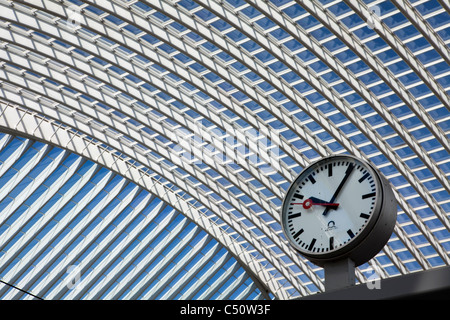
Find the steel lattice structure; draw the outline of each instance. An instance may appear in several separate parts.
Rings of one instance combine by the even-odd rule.
[[[281,201],[290,183],[307,164],[329,154],[348,153],[373,162],[392,184],[398,204],[398,221],[390,241],[375,258],[357,269],[357,282],[365,283],[375,274],[383,279],[450,265],[450,154],[450,7],[447,0],[390,1],[190,0],[137,1],[133,0],[40,0],[20,1],[0,0],[0,279],[44,299],[291,299],[323,291],[323,270],[297,254],[287,243],[279,224]],[[34,297],[2,283],[0,290],[1,299],[30,299]]]

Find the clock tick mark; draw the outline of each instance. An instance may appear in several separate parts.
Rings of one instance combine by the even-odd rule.
[[[288,219],[291,219],[296,218],[301,216],[301,212],[297,213],[291,215],[288,215]]]
[[[294,239],[297,239],[299,235],[301,235],[304,231],[304,229],[300,229],[296,234],[293,235]]]
[[[363,213],[361,213],[360,216],[361,218],[366,219],[370,218],[370,215]]]
[[[295,198],[302,199],[304,198],[304,196],[298,193],[296,193],[292,196]]]
[[[347,230],[347,234],[351,237],[349,238],[353,238],[355,236],[351,229]]]
[[[365,199],[374,197],[376,194],[375,192],[372,192],[364,195],[362,195],[362,199]]]
[[[365,179],[369,177],[370,174],[368,172],[362,176],[358,181],[360,183],[362,183]]]
[[[313,238],[308,248],[309,251],[311,251],[314,246],[314,245],[316,241],[316,240],[317,239]]]

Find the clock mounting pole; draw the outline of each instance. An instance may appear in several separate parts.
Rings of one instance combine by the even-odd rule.
[[[350,258],[346,258],[341,260],[330,262],[325,263],[323,267],[325,274],[325,291],[327,292],[333,290],[342,289],[351,286],[355,285],[355,264]]]

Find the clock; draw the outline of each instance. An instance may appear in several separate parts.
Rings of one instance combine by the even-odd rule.
[[[379,252],[388,241],[393,231],[396,220],[397,205],[392,189],[386,179],[370,163],[356,157],[348,155],[333,155],[319,160],[311,164],[303,170],[290,186],[283,200],[281,218],[283,231],[290,244],[301,254],[317,265],[322,266],[326,263],[349,259],[357,266],[367,262]]]

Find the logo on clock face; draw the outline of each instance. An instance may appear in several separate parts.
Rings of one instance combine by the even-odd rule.
[[[330,231],[337,228],[337,227],[334,221],[332,220],[328,222],[327,229],[324,231]]]

